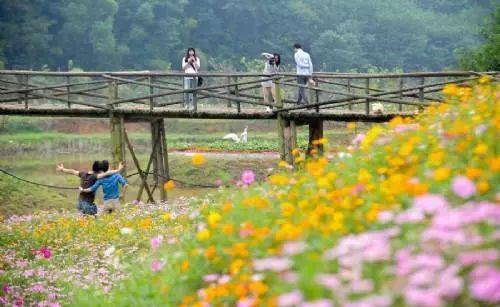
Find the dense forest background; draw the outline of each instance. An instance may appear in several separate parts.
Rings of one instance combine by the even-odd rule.
[[[312,55],[316,70],[330,71],[405,70],[439,70],[457,67],[460,57],[481,53],[479,46],[487,38],[482,31],[494,11],[495,1],[487,0],[296,0],[101,0],[1,0],[0,5],[0,69],[38,69],[65,70],[77,67],[86,70],[154,70],[179,69],[181,58],[187,47],[194,46],[202,56],[203,70],[248,70],[256,67],[256,60],[261,52],[280,52],[288,66],[292,63],[292,44],[299,41]],[[461,61],[463,65],[474,66],[473,61]]]

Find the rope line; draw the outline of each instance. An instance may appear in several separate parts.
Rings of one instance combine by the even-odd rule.
[[[71,190],[77,190],[80,188],[76,187],[59,186],[55,185],[45,184],[29,180],[22,178],[4,169],[0,168],[0,172],[1,172],[7,175],[20,181],[28,183],[34,185],[50,188],[56,189]],[[169,179],[187,186],[206,188],[216,188],[219,186],[215,185],[209,185],[190,183],[185,182],[177,179],[164,177],[166,176],[157,175],[165,179]],[[140,174],[137,172],[126,176],[126,178],[129,178]],[[155,174],[151,172],[150,172],[147,174]]]
[[[44,184],[32,181],[19,177],[16,175],[5,170],[0,168],[0,172],[1,172],[18,180],[24,182],[34,185],[41,186],[49,188],[59,189],[72,190],[78,190],[78,188],[72,187],[67,187],[52,185]]]

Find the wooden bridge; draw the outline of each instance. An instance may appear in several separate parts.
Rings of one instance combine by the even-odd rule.
[[[143,184],[139,192],[138,200],[145,189],[150,201],[154,199],[146,179],[152,166],[156,185],[163,184],[169,178],[167,144],[163,118],[223,119],[273,119],[277,121],[277,132],[280,143],[281,158],[293,165],[292,149],[296,147],[296,126],[309,125],[309,151],[314,147],[313,141],[323,137],[323,121],[346,121],[385,122],[396,116],[412,116],[430,104],[442,101],[440,92],[446,84],[467,82],[478,78],[484,73],[468,72],[430,72],[391,74],[333,73],[322,72],[314,74],[315,85],[307,85],[309,105],[297,105],[294,97],[299,86],[295,80],[297,75],[287,73],[268,75],[249,73],[199,73],[204,80],[202,86],[184,90],[183,83],[184,73],[144,71],[120,72],[55,72],[33,71],[0,71],[0,115],[110,118],[113,163],[125,160],[125,147],[129,149]],[[152,151],[146,169],[142,170],[124,128],[124,122],[146,121],[151,123]],[[274,103],[265,103],[261,97],[261,81],[272,80],[276,91]],[[195,109],[190,111],[183,108],[184,94],[193,94]],[[383,111],[373,112],[373,105],[383,103]],[[162,200],[166,199],[165,191],[160,188]]]

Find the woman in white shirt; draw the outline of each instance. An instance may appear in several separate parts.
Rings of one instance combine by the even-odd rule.
[[[197,74],[200,67],[200,59],[196,56],[196,52],[194,48],[188,48],[185,56],[183,57],[181,66],[184,73],[189,74]],[[190,110],[194,110],[194,97],[193,93],[184,93],[184,108]],[[195,87],[197,81],[197,77],[193,76],[194,77],[184,77],[184,89],[187,89]]]
[[[280,54],[276,53],[272,54],[268,53],[262,53],[262,56],[266,59],[263,74],[270,75],[279,73],[280,58]],[[275,101],[275,85],[272,80],[261,81],[264,102],[271,104]],[[271,108],[267,107],[267,111],[271,111]],[[267,79],[270,77],[263,77],[263,79]]]

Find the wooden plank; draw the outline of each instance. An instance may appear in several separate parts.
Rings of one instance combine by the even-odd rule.
[[[365,93],[367,97],[370,96],[370,78],[366,78],[365,81]],[[365,112],[366,114],[370,114],[370,99],[368,98],[366,98],[365,107]]]

